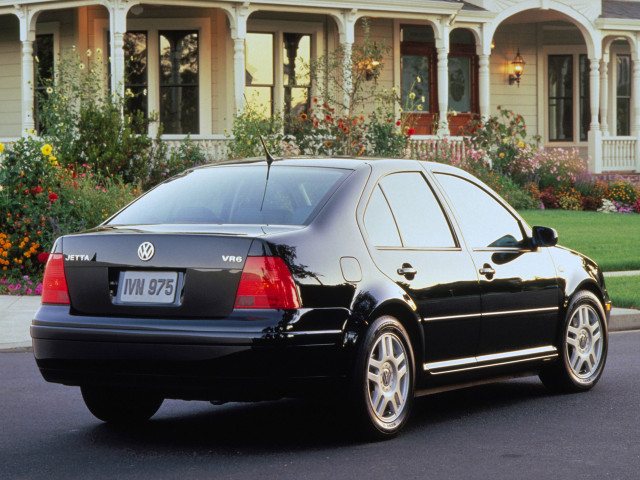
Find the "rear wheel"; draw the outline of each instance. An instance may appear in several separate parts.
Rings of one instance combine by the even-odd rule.
[[[87,407],[93,415],[104,422],[118,424],[145,422],[155,414],[163,402],[163,398],[153,393],[144,390],[125,388],[93,387],[82,386],[81,390],[84,401]]]
[[[400,431],[408,419],[414,395],[414,361],[410,342],[405,329],[394,317],[384,316],[377,319],[368,330],[359,349],[352,385],[352,400],[362,431],[366,436],[382,439],[391,437]]]
[[[608,334],[604,311],[601,304],[595,295],[587,291],[581,291],[575,295],[568,309],[560,341],[560,360],[541,372],[540,377],[544,384],[552,390],[564,392],[577,392],[591,389],[598,382],[605,365],[608,347]]]

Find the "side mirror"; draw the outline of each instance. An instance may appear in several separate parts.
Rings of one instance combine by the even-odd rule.
[[[556,230],[552,228],[540,226],[535,226],[532,228],[533,244],[536,247],[551,247],[557,245],[558,241],[558,236]]]

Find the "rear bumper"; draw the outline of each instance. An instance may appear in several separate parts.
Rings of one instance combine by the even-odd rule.
[[[69,315],[69,307],[45,305],[36,313],[31,329],[35,358],[43,376],[47,381],[72,385],[134,386],[155,389],[167,398],[218,400],[250,400],[308,393],[344,378],[349,363],[341,329],[335,328],[339,317],[347,315],[346,311],[304,312],[253,311],[248,315],[231,317],[223,320],[110,318]],[[305,330],[293,328],[299,323],[310,327],[309,316],[331,320]]]

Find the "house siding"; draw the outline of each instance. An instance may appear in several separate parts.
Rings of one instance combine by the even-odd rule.
[[[0,137],[13,137],[21,135],[21,98],[22,94],[21,61],[21,48],[19,40],[19,22],[16,16],[10,15],[0,16]]]

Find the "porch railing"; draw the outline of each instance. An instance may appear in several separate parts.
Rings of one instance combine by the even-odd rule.
[[[199,146],[205,155],[213,162],[223,161],[228,159],[228,145],[231,139],[224,135],[193,135],[189,137],[192,142]],[[181,143],[183,143],[185,136],[181,135],[162,135],[161,139],[167,144],[169,148],[178,148]]]
[[[603,157],[602,159],[603,163],[602,168],[603,172],[634,172],[638,169],[637,148],[636,149],[637,139],[634,137],[625,137],[606,137],[602,139]]]
[[[445,143],[446,145],[447,151],[453,154],[459,154],[461,157],[465,155],[465,146],[464,137],[458,136],[454,136],[443,138],[430,135],[415,135],[410,138],[408,149],[410,157],[417,159],[430,158],[439,149],[445,148]]]

